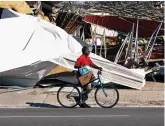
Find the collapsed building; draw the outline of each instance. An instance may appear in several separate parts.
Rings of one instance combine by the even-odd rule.
[[[113,16],[108,16],[102,20],[100,16],[91,17],[93,16],[87,16],[86,13],[92,13],[90,7],[91,6],[86,6],[86,3],[82,4],[63,2],[27,2],[32,11],[17,13],[17,10],[12,7],[7,7],[1,6],[0,23],[1,28],[0,32],[1,38],[0,44],[2,45],[0,76],[0,84],[5,85],[13,85],[26,87],[33,86],[49,76],[59,73],[73,70],[73,67],[76,60],[81,53],[82,46],[87,45],[93,47],[93,52],[90,57],[97,64],[103,66],[103,75],[106,83],[111,82],[126,86],[137,89],[141,89],[145,83],[145,74],[144,69],[129,69],[118,64],[119,59],[121,54],[121,50],[120,49],[122,44],[127,37],[128,41],[126,41],[128,45],[134,36],[134,43],[129,46],[128,50],[129,54],[127,57],[137,54],[137,45],[133,54],[130,49],[138,43],[137,39],[138,35],[134,35],[138,26],[137,20],[133,19],[133,21],[129,23],[129,28],[124,27],[126,31],[121,30],[117,31],[118,27],[112,28],[102,24],[109,24],[103,21],[107,20]],[[159,29],[159,36],[162,36],[163,22],[160,27],[161,14],[160,17],[155,19],[155,27],[150,29],[147,37],[151,35],[152,31],[156,30],[156,25]],[[54,79],[67,82],[66,77],[59,77],[59,76]],[[118,35],[124,32],[125,37],[119,42]],[[114,60],[118,51],[120,54],[118,57],[118,61],[114,63]],[[154,42],[147,43],[150,45],[149,52],[153,48]],[[98,32],[97,27],[103,30],[103,34]],[[96,3],[96,5],[108,4],[103,2],[104,3]],[[77,12],[75,7],[82,7]],[[83,8],[87,8],[87,10],[84,14]],[[96,45],[100,38],[100,44]],[[144,27],[139,24],[139,27],[143,27],[142,32]],[[3,8],[9,8],[14,10],[5,9]],[[97,5],[95,11],[99,8]],[[140,32],[139,36],[144,34]],[[91,5],[94,3],[89,3],[87,4]],[[7,53],[9,49],[11,53]],[[107,52],[109,47],[110,52]],[[114,58],[111,58],[112,53]],[[123,61],[126,62],[127,58]],[[92,18],[98,18],[93,20]],[[105,33],[108,32],[108,35]],[[95,43],[91,42],[95,41]]]

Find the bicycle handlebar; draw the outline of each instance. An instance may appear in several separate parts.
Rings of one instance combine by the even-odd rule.
[[[100,75],[98,74],[102,74],[102,70],[98,70],[97,74]]]

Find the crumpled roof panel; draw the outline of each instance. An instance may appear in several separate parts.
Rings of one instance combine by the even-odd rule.
[[[136,24],[137,20],[138,19],[125,17],[123,18],[116,16],[99,16],[95,15],[97,16],[85,16],[84,19],[85,21],[102,26],[112,30],[114,30],[126,33],[128,33],[131,29],[134,22]],[[139,37],[150,37],[155,30],[161,22],[158,22],[149,20],[139,19]],[[164,35],[164,24],[163,22],[162,28],[159,33],[158,35],[161,36],[159,35]],[[136,25],[135,26],[136,29]]]

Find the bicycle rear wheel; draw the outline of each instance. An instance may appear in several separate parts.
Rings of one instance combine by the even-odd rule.
[[[77,106],[80,101],[80,92],[78,88],[74,85],[66,85],[62,86],[58,91],[57,94],[57,99],[61,106],[65,107],[66,108],[73,108]]]
[[[96,103],[100,106],[104,108],[111,108],[116,105],[119,99],[119,93],[117,89],[112,85],[102,85],[102,88],[101,86],[96,89],[95,96]]]

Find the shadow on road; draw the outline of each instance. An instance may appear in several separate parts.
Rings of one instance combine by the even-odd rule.
[[[58,106],[44,103],[38,103],[29,102],[25,103],[28,104],[32,107],[38,107],[51,108],[63,108],[60,106]]]

